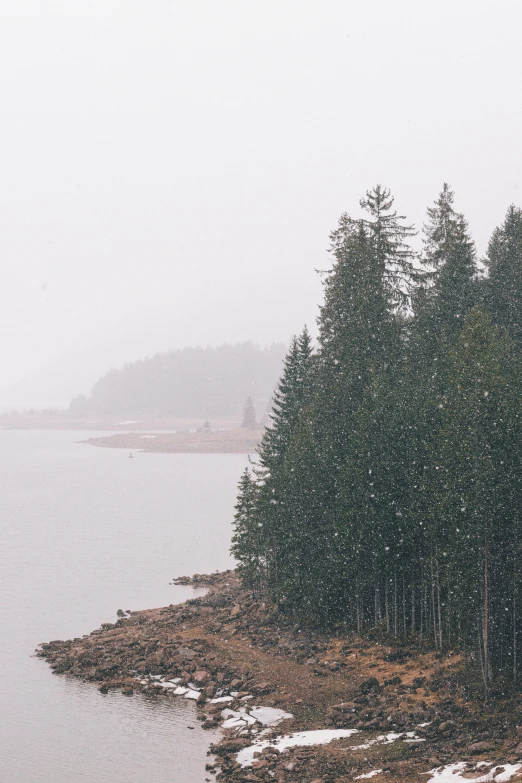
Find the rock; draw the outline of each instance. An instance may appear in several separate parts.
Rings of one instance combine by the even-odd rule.
[[[449,720],[442,722],[439,726],[439,732],[445,734],[453,733],[456,729],[456,725],[454,721]]]
[[[192,680],[196,683],[201,684],[206,683],[210,679],[210,675],[208,671],[202,670],[197,670],[192,676]]]
[[[469,746],[469,752],[473,755],[488,752],[494,750],[496,746],[495,743],[487,740],[484,740],[473,744]]]
[[[98,688],[99,692],[103,694],[107,694],[109,691],[109,687],[106,683],[102,683]]]
[[[270,683],[266,682],[262,682],[252,686],[252,691],[259,694],[260,693],[269,692],[273,690],[273,688]]]
[[[219,743],[212,746],[211,749],[212,753],[219,755],[224,755],[228,753],[233,753],[238,752],[242,749],[251,745],[253,740],[246,738],[240,738],[226,739]]]
[[[519,744],[518,744],[514,751],[517,756],[521,756],[522,754],[522,743],[521,743]]]
[[[197,653],[192,649],[187,647],[181,646],[176,650],[176,655],[180,657],[187,658],[191,659],[195,657]]]
[[[376,677],[371,677],[364,681],[363,681],[359,687],[359,691],[364,694],[372,693],[376,693],[380,692],[381,688],[380,684]]]
[[[391,713],[388,717],[388,721],[401,727],[408,725],[410,721],[409,713],[403,710],[398,709]]]

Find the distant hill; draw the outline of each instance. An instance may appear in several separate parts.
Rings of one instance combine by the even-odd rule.
[[[251,342],[203,348],[195,347],[161,353],[146,359],[127,364],[122,369],[113,369],[96,382],[89,398],[83,396],[75,398],[71,403],[70,410],[72,415],[149,416],[160,418],[191,417],[209,418],[226,417],[241,418],[246,398],[250,396],[253,400],[259,418],[264,414],[280,375],[286,347],[283,343],[275,343],[263,349]]]

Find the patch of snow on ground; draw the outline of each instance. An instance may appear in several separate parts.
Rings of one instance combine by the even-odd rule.
[[[425,740],[416,736],[415,732],[395,733],[392,732],[385,735],[380,735],[367,743],[353,747],[355,749],[360,750],[367,749],[376,744],[390,744],[398,740],[403,740],[409,743],[424,742]]]
[[[192,690],[188,689],[186,693],[184,694],[184,698],[198,700],[201,694],[201,692],[200,691]]]
[[[365,774],[360,775],[355,777],[355,780],[362,779],[368,779],[374,777],[374,776],[382,773],[384,771],[381,769],[377,769]]]
[[[522,763],[499,765],[493,767],[485,774],[470,778],[468,772],[466,772],[466,778],[463,773],[468,766],[466,762],[459,762],[436,768],[425,774],[433,775],[427,783],[457,783],[460,781],[463,783],[505,783],[511,779],[522,767]],[[483,763],[475,765],[475,769],[486,765]]]
[[[263,706],[253,706],[249,712],[258,722],[266,726],[275,725],[285,719],[293,718],[293,715],[280,709]]]
[[[316,730],[299,732],[289,735],[281,737],[274,741],[262,741],[241,750],[237,755],[237,761],[242,767],[251,766],[254,759],[254,752],[260,752],[265,748],[271,746],[276,748],[281,751],[292,746],[312,746],[316,745],[327,744],[333,740],[350,737],[354,734],[359,733],[357,729],[342,729],[338,730]]]
[[[241,707],[239,711],[234,711],[227,708],[220,713],[225,720],[221,727],[226,729],[231,728],[243,728],[248,725],[252,725],[257,722],[255,718],[247,714],[245,709]]]
[[[223,696],[209,700],[211,704],[222,703],[233,701],[233,697],[229,696]]]

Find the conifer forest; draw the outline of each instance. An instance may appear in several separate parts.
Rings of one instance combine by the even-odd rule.
[[[465,217],[454,209],[454,194],[446,183],[427,215],[422,232],[422,251],[412,249],[414,229],[395,209],[391,192],[378,185],[360,201],[365,217],[356,219],[344,213],[330,236],[331,266],[323,275],[324,301],[318,316],[318,343],[314,347],[306,328],[291,344],[274,398],[271,419],[251,465],[240,479],[232,547],[243,579],[256,594],[269,594],[283,612],[296,614],[300,621],[418,640],[440,651],[459,650],[482,674],[486,688],[492,680],[518,681],[522,674],[522,210],[510,205],[503,223],[493,231],[485,258],[478,257]]]

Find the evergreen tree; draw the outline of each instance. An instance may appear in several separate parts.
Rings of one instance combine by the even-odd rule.
[[[488,252],[486,262],[489,273],[489,278],[486,284],[486,301],[495,322],[504,328],[508,329],[511,336],[520,347],[522,343],[522,210],[512,205],[508,210],[504,223],[494,231],[488,247]]]
[[[312,358],[312,350],[311,339],[306,326],[300,336],[292,339],[289,351],[284,360],[282,375],[273,397],[273,404],[269,416],[271,422],[269,427],[265,430],[258,452],[260,465],[269,472],[282,462],[292,434],[293,428],[302,408],[309,386]]]
[[[312,368],[312,349],[310,335],[305,327],[300,336],[293,338],[289,351],[284,361],[282,377],[274,394],[272,410],[270,414],[271,424],[265,431],[258,449],[258,463],[254,469],[259,490],[258,507],[259,524],[261,529],[259,543],[262,548],[267,564],[267,577],[274,594],[278,595],[280,576],[280,572],[283,566],[280,555],[280,550],[284,550],[284,543],[276,543],[286,535],[283,529],[282,517],[284,513],[285,479],[282,471],[287,451],[297,423],[307,399],[310,387]]]
[[[486,697],[493,679],[518,679],[522,654],[522,557],[522,357],[518,335],[519,255],[517,233],[522,216],[513,208],[490,244],[487,298],[495,318],[475,302],[478,296],[475,251],[464,218],[454,210],[452,190],[446,185],[429,214],[421,268],[412,273],[413,254],[406,242],[412,231],[393,210],[390,194],[378,186],[362,202],[370,216],[357,221],[344,214],[331,236],[332,268],[324,277],[325,299],[319,315],[319,350],[313,357],[307,332],[292,342],[274,398],[272,425],[262,439],[254,472],[243,475],[238,502],[233,548],[246,581],[257,588],[267,585],[282,611],[294,612],[303,620],[325,624],[339,623],[361,634],[373,628],[397,637],[415,636],[441,650],[459,648],[482,669]],[[413,319],[406,310],[413,277],[416,283]],[[502,285],[510,290],[501,298]]]
[[[244,581],[254,592],[259,589],[263,576],[264,564],[262,554],[263,549],[262,540],[262,530],[257,513],[258,490],[249,469],[245,468],[238,485],[238,498],[235,506],[234,525],[234,533],[232,539],[231,551],[238,562],[238,572]]]
[[[256,414],[253,402],[251,397],[248,397],[245,403],[242,426],[243,427],[251,429],[255,429],[257,424],[256,419]]]
[[[459,340],[450,355],[450,370],[447,389],[440,403],[443,410],[443,425],[440,433],[439,470],[435,482],[433,517],[440,521],[432,530],[432,551],[438,545],[438,557],[446,561],[445,594],[451,595],[452,615],[446,621],[455,625],[454,632],[462,643],[478,642],[487,686],[495,669],[503,668],[508,657],[512,662],[513,623],[511,586],[519,581],[519,567],[513,556],[513,543],[520,535],[521,464],[520,435],[520,395],[516,392],[517,372],[509,339],[501,335],[486,312],[477,307],[468,316]],[[513,577],[506,580],[506,571]]]
[[[417,328],[436,339],[440,339],[442,332],[451,339],[460,331],[463,320],[477,302],[477,275],[475,245],[470,237],[465,217],[453,209],[454,194],[445,182],[443,188],[434,206],[428,209],[428,221],[424,226],[424,254],[422,258],[422,269],[415,274],[419,287],[415,299],[417,319]],[[429,340],[423,340],[423,351],[429,350]]]
[[[342,215],[338,227],[331,235],[332,270],[324,277],[325,301],[319,316],[320,344],[310,402],[288,457],[285,488],[287,509],[286,520],[287,529],[292,531],[288,560],[303,564],[311,598],[307,610],[320,618],[345,616],[347,604],[353,595],[354,582],[347,568],[347,547],[352,546],[345,534],[352,524],[353,511],[360,505],[361,497],[352,496],[349,504],[346,500],[345,465],[354,452],[359,413],[368,387],[400,361],[402,321],[399,315],[407,300],[413,254],[405,241],[414,232],[393,209],[393,200],[387,191],[378,186],[361,203],[370,217],[355,221],[346,214]],[[296,594],[297,572],[304,573],[295,567],[294,582],[284,586],[285,595]]]

